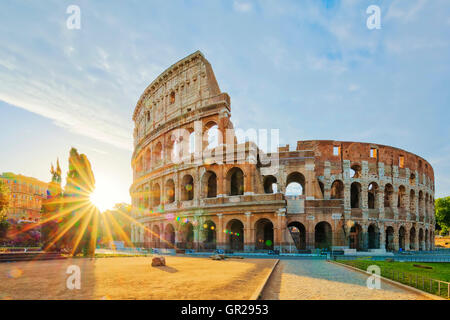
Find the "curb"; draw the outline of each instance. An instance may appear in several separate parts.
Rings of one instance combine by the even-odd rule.
[[[260,286],[252,295],[249,299],[250,300],[259,300],[261,296],[262,292],[267,284],[269,279],[273,273],[280,260],[278,259],[277,259],[272,267],[271,271],[268,274],[263,282]]]
[[[438,296],[418,289],[401,283],[381,276],[380,277],[381,280],[396,286],[413,292],[435,300],[448,300],[446,299]],[[348,265],[333,261],[327,261],[327,262],[341,266],[348,268],[348,269],[362,273],[368,276],[369,274],[363,270]]]

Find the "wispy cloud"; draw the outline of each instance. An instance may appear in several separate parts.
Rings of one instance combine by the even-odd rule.
[[[247,12],[252,11],[253,7],[251,3],[246,1],[236,0],[233,3],[233,7],[235,11],[242,12]]]

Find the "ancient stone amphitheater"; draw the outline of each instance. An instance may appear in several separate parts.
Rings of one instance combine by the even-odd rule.
[[[434,247],[434,175],[432,166],[423,158],[398,148],[378,144],[327,140],[298,141],[295,150],[290,150],[289,145],[280,147],[272,153],[265,153],[253,142],[238,143],[230,117],[231,108],[229,94],[221,92],[210,64],[200,52],[195,52],[171,66],[149,85],[140,98],[134,111],[134,150],[132,158],[133,183],[130,189],[136,222],[132,227],[132,242],[137,246],[160,248],[207,250],[220,249],[251,252],[277,249],[283,252],[306,252],[319,248],[366,251],[429,250]]]

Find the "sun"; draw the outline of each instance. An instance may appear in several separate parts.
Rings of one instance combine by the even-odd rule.
[[[100,212],[103,212],[114,207],[115,202],[112,198],[111,196],[112,195],[107,192],[103,192],[99,189],[96,188],[90,195],[90,202],[100,210]]]

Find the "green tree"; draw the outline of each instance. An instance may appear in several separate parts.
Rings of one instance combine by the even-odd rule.
[[[2,181],[0,181],[0,238],[4,238],[6,235],[10,225],[8,221],[7,220],[7,216],[6,214],[9,207],[10,201],[10,190],[8,186]]]
[[[448,197],[440,198],[436,199],[435,204],[436,214],[435,212],[436,222],[441,229],[441,231],[449,230],[450,228],[450,196]]]

